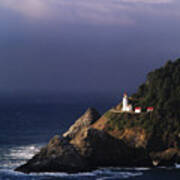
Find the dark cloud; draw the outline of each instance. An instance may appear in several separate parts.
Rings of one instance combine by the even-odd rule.
[[[145,80],[145,74],[149,71],[161,65],[169,58],[173,59],[179,56],[180,46],[178,35],[180,30],[179,18],[179,12],[177,10],[179,3],[173,5],[173,1],[166,1],[161,0],[155,3],[151,0],[146,4],[141,0],[137,0],[132,3],[126,0],[118,1],[104,1],[103,3],[78,0],[76,4],[71,1],[28,0],[27,4],[24,3],[18,4],[16,0],[8,0],[0,2],[0,18],[1,22],[0,37],[0,88],[1,92],[31,92],[58,93],[64,91],[69,91],[90,92],[94,91],[102,92],[128,90],[132,91],[140,83]],[[163,16],[166,10],[167,14]]]

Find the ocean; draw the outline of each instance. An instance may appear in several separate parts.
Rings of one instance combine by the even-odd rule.
[[[71,124],[79,117],[83,114],[88,107],[94,107],[101,113],[103,113],[118,102],[118,98],[105,95],[68,95],[66,94],[51,98],[34,96],[29,98],[21,97],[0,99],[0,166],[0,180],[73,180],[114,180],[123,179],[146,180],[157,180],[161,179],[166,180],[175,180],[180,178],[180,170],[178,167],[174,168],[161,168],[155,169],[143,168],[115,168],[111,167],[107,168],[101,168],[91,172],[73,174],[61,173],[39,173],[25,174],[13,171],[15,168],[24,163],[36,153],[56,134],[61,134],[66,131]]]

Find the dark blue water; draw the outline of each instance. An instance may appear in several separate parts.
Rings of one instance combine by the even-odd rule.
[[[155,169],[157,170],[142,168],[133,168],[127,169],[109,168],[101,169],[91,172],[74,174],[58,173],[26,174],[14,172],[14,168],[22,164],[32,157],[40,148],[48,142],[50,138],[57,134],[61,134],[66,131],[69,126],[89,107],[95,107],[102,113],[104,112],[118,102],[118,98],[105,95],[100,95],[96,96],[92,95],[65,95],[54,98],[43,98],[34,97],[31,99],[23,98],[1,99],[0,108],[0,180],[62,180],[66,179],[79,180],[92,180],[96,179],[100,180],[111,179],[127,179],[129,178],[141,180],[148,180],[152,179],[157,180],[161,178],[165,180],[176,179],[180,179],[180,172],[178,168],[174,169]]]

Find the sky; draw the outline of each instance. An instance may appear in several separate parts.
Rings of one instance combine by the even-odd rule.
[[[62,92],[77,92],[88,93],[93,92],[104,93],[112,92],[116,93],[124,91],[133,92],[145,79],[148,72],[163,65],[169,59],[173,60],[180,57],[180,2],[177,0],[0,0],[0,93],[18,94],[19,93],[41,93],[58,94]]]

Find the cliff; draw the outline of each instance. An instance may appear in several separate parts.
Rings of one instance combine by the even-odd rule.
[[[34,172],[67,172],[72,173],[76,172],[93,170],[99,167],[116,166],[121,167],[144,166],[152,167],[155,166],[172,166],[176,163],[180,163],[180,110],[180,59],[173,62],[167,62],[165,66],[148,74],[146,82],[140,86],[137,92],[131,96],[131,103],[135,106],[140,106],[144,108],[143,112],[139,114],[131,113],[121,113],[110,109],[102,116],[93,108],[87,110],[69,129],[63,136],[56,136],[50,140],[49,144],[25,164],[15,170],[27,173]],[[153,106],[155,111],[146,113],[145,109],[147,106]]]

